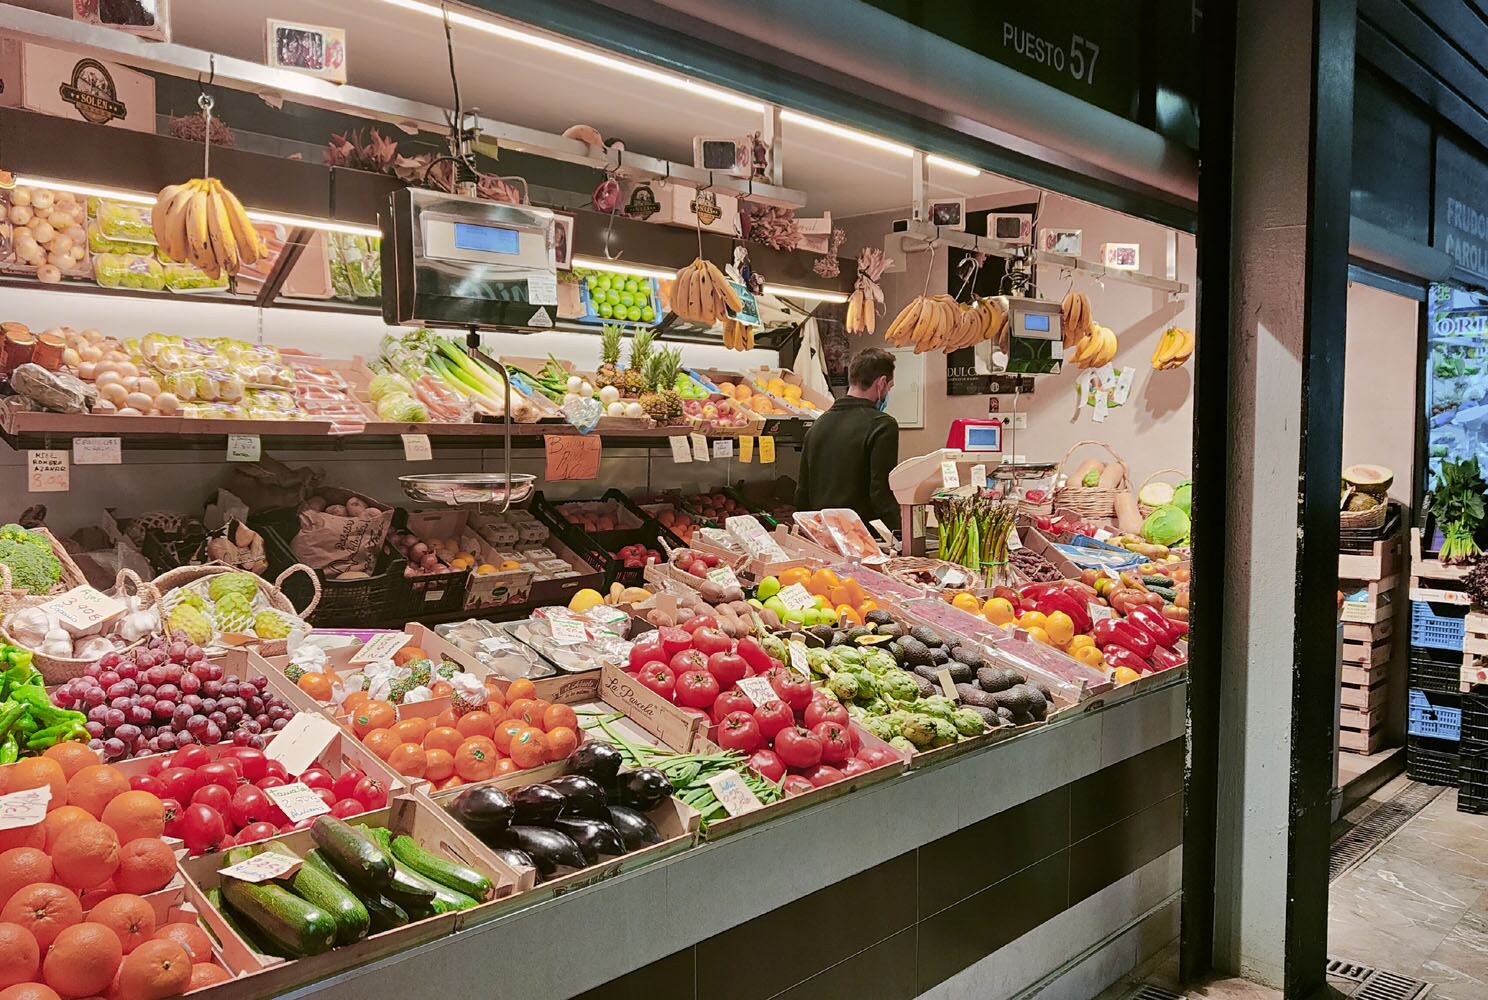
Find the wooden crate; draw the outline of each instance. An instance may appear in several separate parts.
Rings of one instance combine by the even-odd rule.
[[[1399,576],[1392,575],[1382,579],[1372,580],[1340,580],[1339,589],[1346,594],[1353,594],[1362,590],[1365,595],[1362,600],[1347,600],[1341,609],[1340,618],[1344,623],[1375,624],[1392,619],[1395,607],[1396,592]]]
[[[1371,754],[1378,750],[1384,743],[1385,735],[1382,719],[1372,730],[1351,729],[1341,725],[1339,732],[1339,746],[1341,750],[1354,753]]]
[[[1375,542],[1371,552],[1340,552],[1338,573],[1341,579],[1364,581],[1380,580],[1396,574],[1399,562],[1401,549],[1398,536],[1390,539]]]
[[[1465,655],[1481,656],[1488,655],[1488,615],[1482,612],[1474,611],[1467,614],[1465,620],[1465,631],[1463,643],[1463,651]]]
[[[1461,690],[1466,691],[1477,685],[1488,684],[1488,656],[1471,653],[1464,653],[1460,676]]]
[[[1393,636],[1394,618],[1388,618],[1383,621],[1375,623],[1353,623],[1345,621],[1343,628],[1343,638],[1345,642],[1371,642],[1389,638]]]
[[[1368,667],[1372,667],[1388,663],[1393,655],[1393,641],[1389,638],[1376,641],[1354,642],[1344,641],[1342,648],[1342,659],[1344,663]]]
[[[1363,711],[1371,711],[1381,708],[1388,700],[1389,685],[1386,681],[1370,686],[1342,685],[1340,691],[1340,704],[1346,710],[1351,709]]]
[[[1470,605],[1470,598],[1462,591],[1452,586],[1440,586],[1441,583],[1459,584],[1468,572],[1468,567],[1445,564],[1439,560],[1424,558],[1419,528],[1411,528],[1411,559],[1410,600]]]
[[[1369,667],[1358,666],[1345,663],[1342,669],[1342,685],[1358,687],[1371,688],[1388,680],[1389,665],[1385,664]]]

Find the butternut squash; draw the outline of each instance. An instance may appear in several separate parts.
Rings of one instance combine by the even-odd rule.
[[[1117,490],[1121,489],[1126,483],[1128,478],[1128,471],[1124,462],[1117,461],[1106,465],[1101,475],[1098,485],[1102,488]]]
[[[1139,534],[1145,520],[1140,513],[1137,502],[1129,490],[1122,490],[1116,494],[1114,501],[1114,513],[1118,529],[1124,534]]]

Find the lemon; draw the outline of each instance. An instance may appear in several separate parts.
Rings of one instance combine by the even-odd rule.
[[[604,598],[596,590],[589,588],[584,588],[575,593],[568,606],[571,611],[582,613],[602,603]]]

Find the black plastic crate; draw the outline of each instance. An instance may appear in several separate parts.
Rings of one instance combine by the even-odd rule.
[[[1488,753],[1488,688],[1480,684],[1470,692],[1461,694],[1461,735],[1462,753]]]
[[[1458,812],[1481,814],[1488,813],[1488,747],[1479,751],[1461,754],[1459,765]]]
[[[685,547],[681,539],[617,489],[610,489],[599,498],[556,501],[549,500],[541,491],[535,495],[532,504],[533,513],[546,523],[573,549],[604,570],[606,587],[617,582],[624,586],[641,586],[644,581],[644,566],[628,567],[613,554],[627,545],[640,544],[656,551],[665,561],[668,550]],[[565,505],[594,502],[615,502],[630,516],[635,524],[613,530],[587,531],[581,526],[568,521],[562,509]]]
[[[1460,756],[1457,742],[1418,737],[1411,737],[1407,739],[1406,774],[1413,780],[1424,783],[1452,787],[1457,786]]]
[[[325,628],[376,625],[381,624],[394,615],[397,586],[402,583],[406,562],[385,542],[369,579],[341,581],[330,579],[317,570],[321,591],[320,601],[310,618],[312,624]],[[264,524],[258,528],[264,539],[270,579],[274,578],[298,561],[291,548],[293,533],[285,537],[277,527]],[[285,579],[282,590],[297,608],[307,607],[312,595],[311,585],[303,573],[297,573]]]
[[[1461,655],[1445,651],[1412,646],[1409,653],[1408,684],[1410,688],[1455,694],[1460,688]]]

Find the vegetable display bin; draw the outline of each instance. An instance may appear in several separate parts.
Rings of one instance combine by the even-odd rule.
[[[549,524],[569,546],[582,554],[587,553],[591,562],[605,570],[605,587],[617,582],[624,586],[643,586],[644,567],[628,567],[613,554],[628,545],[639,544],[656,550],[664,557],[669,549],[685,547],[682,540],[620,491],[612,488],[596,500],[549,501],[540,491],[533,500],[533,510]],[[617,527],[590,531],[568,520],[564,509],[575,510],[582,504],[603,504]]]
[[[370,578],[355,580],[335,580],[316,570],[321,585],[321,598],[312,616],[312,624],[322,627],[340,627],[382,622],[395,614],[397,586],[402,580],[406,562],[385,541]],[[266,525],[259,529],[264,541],[270,576],[276,577],[299,560],[292,553],[291,542],[299,526],[296,522],[286,534],[281,527]],[[311,596],[309,582],[297,575],[286,579],[283,589],[287,597],[298,607],[305,606]]]
[[[1412,601],[1411,645],[1426,648],[1461,651],[1465,634],[1465,618],[1468,611],[1467,607],[1436,605],[1422,601]]]
[[[408,576],[400,574],[394,578],[390,586],[392,616],[409,619],[461,610],[464,606],[470,571],[466,569],[434,574]],[[410,513],[402,508],[396,508],[394,514],[394,528],[404,529],[409,523]],[[438,513],[460,515],[462,524],[467,512],[462,509]]]
[[[1413,737],[1428,737],[1441,740],[1460,741],[1462,712],[1460,694],[1443,692],[1428,692],[1412,688],[1409,692],[1408,713],[1408,734]]]

